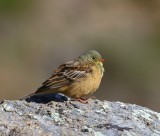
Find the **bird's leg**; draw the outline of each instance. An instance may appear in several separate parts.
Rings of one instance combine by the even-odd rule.
[[[78,101],[84,104],[87,104],[88,103],[88,99],[86,99],[79,97],[81,98],[76,98],[71,100],[74,101]]]
[[[83,98],[79,97],[81,98],[78,98],[78,101],[84,104],[87,104],[88,103],[88,99]]]

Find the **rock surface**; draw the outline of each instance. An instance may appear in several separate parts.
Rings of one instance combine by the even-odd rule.
[[[5,99],[0,105],[0,136],[62,136],[122,136],[160,136],[160,113],[155,112],[147,108],[135,105],[118,102],[112,102],[96,100],[89,100],[89,104],[84,104],[74,101],[70,101],[58,102],[52,101],[45,104],[42,103],[28,102],[24,100],[16,100],[10,101]]]

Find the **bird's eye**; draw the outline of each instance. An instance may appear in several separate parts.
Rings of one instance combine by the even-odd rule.
[[[95,60],[95,57],[92,57],[93,60]]]

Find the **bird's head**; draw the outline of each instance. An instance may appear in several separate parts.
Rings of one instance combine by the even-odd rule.
[[[96,50],[90,50],[86,52],[77,58],[81,61],[89,62],[103,66],[104,59],[102,57]]]

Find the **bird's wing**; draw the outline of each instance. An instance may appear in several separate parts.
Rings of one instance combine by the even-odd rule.
[[[62,87],[68,86],[73,83],[79,81],[79,79],[87,77],[86,76],[86,74],[91,72],[91,66],[93,65],[86,63],[82,63],[76,60],[71,60],[73,61],[70,61],[60,66],[56,69],[54,71],[53,75],[42,84],[42,86],[34,93],[42,93],[45,88],[45,90],[48,89],[58,89]]]

